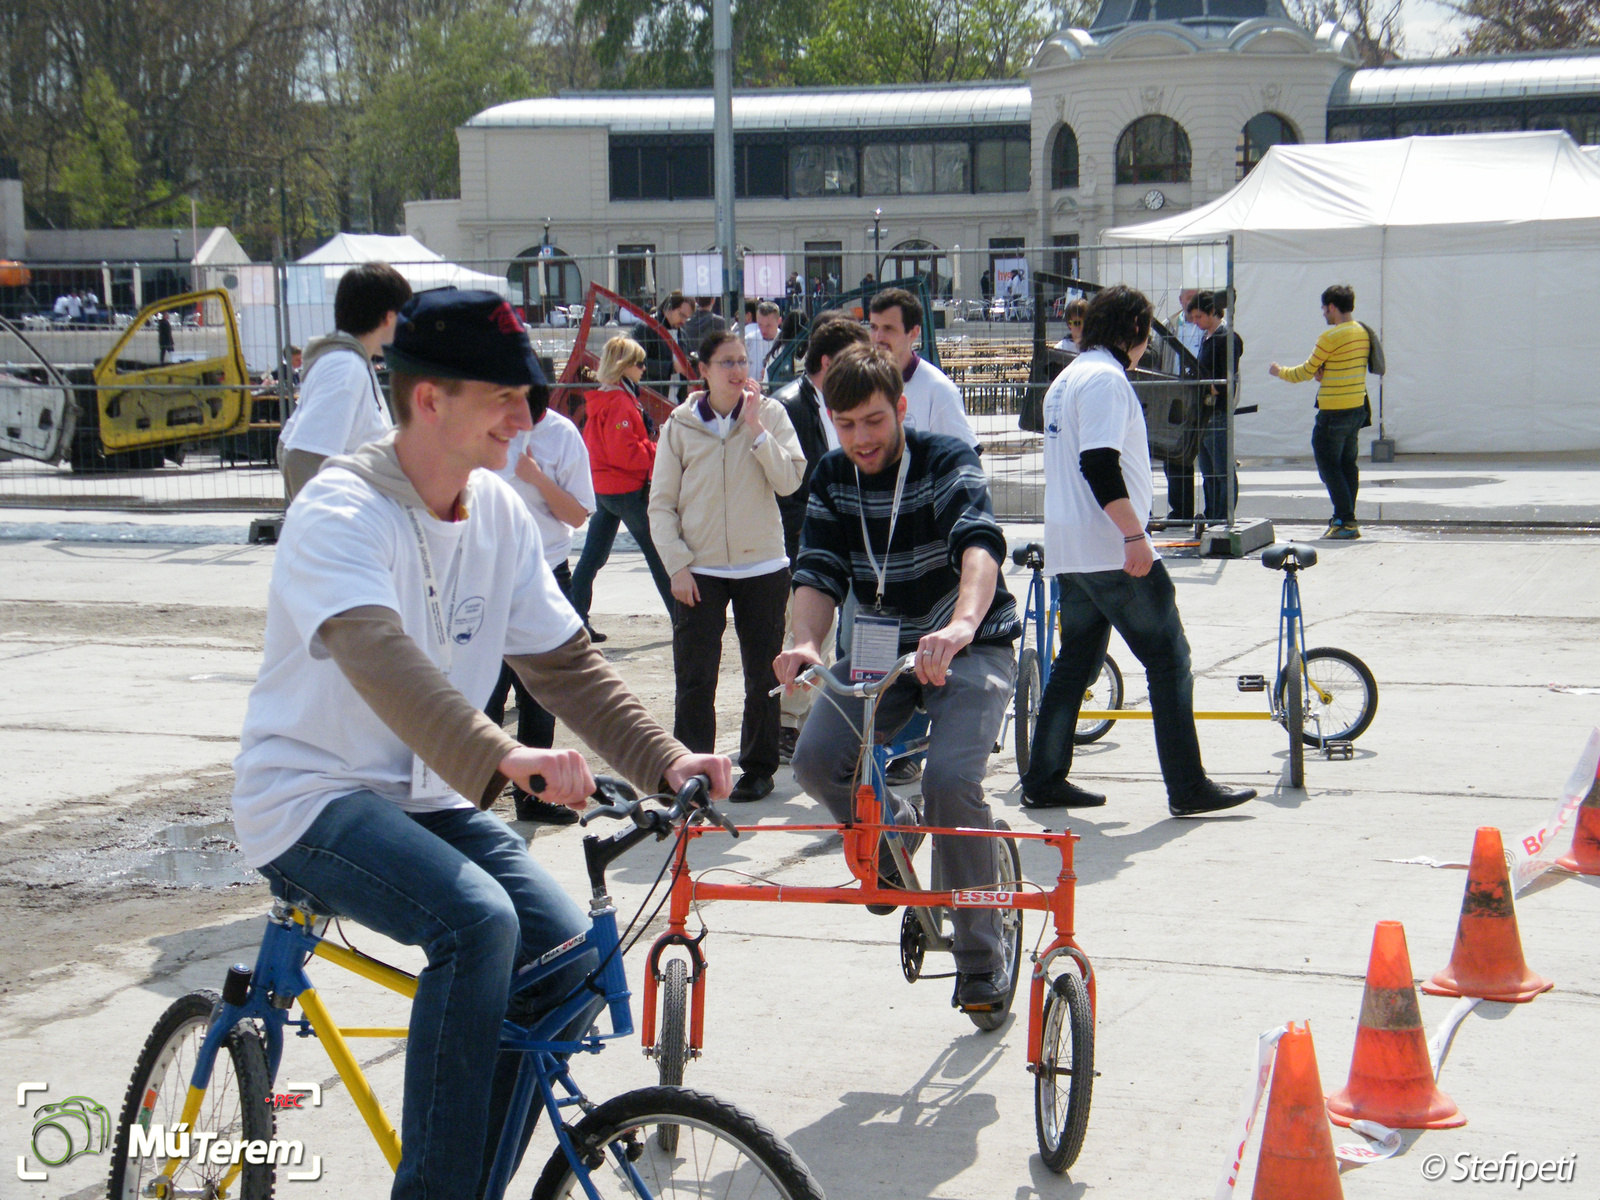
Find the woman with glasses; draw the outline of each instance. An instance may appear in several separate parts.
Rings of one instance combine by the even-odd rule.
[[[756,801],[771,793],[779,758],[780,705],[772,662],[782,650],[789,571],[777,498],[799,488],[806,466],[803,450],[782,403],[762,396],[740,336],[724,330],[705,337],[696,353],[707,388],[675,408],[661,429],[649,506],[651,534],[670,578],[674,600],[673,645],[676,685],[675,736],[691,748],[716,744],[715,700],[727,611],[731,603],[741,653],[745,692],[740,748],[741,775],[730,800]]]
[[[1057,343],[1056,348],[1061,350],[1078,351],[1084,322],[1084,316],[1089,302],[1081,296],[1072,298],[1066,305],[1065,313],[1068,330],[1067,336]]]

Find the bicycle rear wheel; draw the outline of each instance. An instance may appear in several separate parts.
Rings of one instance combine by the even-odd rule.
[[[1002,954],[1009,972],[1010,984],[1003,1005],[987,1011],[966,1010],[969,1018],[978,1029],[986,1031],[998,1030],[1004,1023],[1014,997],[1020,974],[1023,940],[1023,910],[1015,908],[1000,909]],[[992,839],[997,855],[997,890],[1012,892],[1019,891],[1022,878],[1019,854],[1015,840],[1008,839]],[[1003,820],[995,819],[994,828],[1009,831],[1009,825]]]
[[[165,1149],[151,1156],[131,1157],[132,1129],[172,1131],[180,1121],[198,1056],[218,994],[201,990],[181,997],[164,1012],[142,1049],[122,1107],[112,1157],[108,1188],[110,1200],[135,1200],[166,1165]],[[271,1141],[275,1120],[266,1102],[269,1085],[265,1051],[253,1027],[239,1025],[230,1031],[217,1056],[209,1085],[190,1134],[211,1133],[229,1141]],[[269,1200],[274,1187],[272,1164],[213,1164],[196,1156],[176,1164],[168,1194],[216,1195],[225,1187],[229,1196],[244,1200]]]
[[[1013,707],[1014,725],[1014,741],[1018,774],[1026,773],[1031,761],[1031,751],[1041,692],[1039,657],[1033,648],[1025,648],[1019,655]]]
[[[1284,679],[1283,710],[1289,738],[1289,782],[1291,787],[1301,790],[1304,786],[1304,689],[1305,685],[1304,666],[1298,649],[1292,646]]]
[[[1055,979],[1047,992],[1044,1007],[1041,1058],[1036,1068],[1035,1105],[1037,1143],[1046,1166],[1055,1173],[1064,1172],[1075,1162],[1081,1150],[1090,1108],[1094,1073],[1093,1019],[1086,986],[1080,976],[1071,970]]]
[[[1364,662],[1349,652],[1335,647],[1317,647],[1304,653],[1305,674],[1309,683],[1303,694],[1303,738],[1307,745],[1320,748],[1323,742],[1337,740],[1352,741],[1369,727],[1377,711],[1378,689],[1374,676]],[[1280,689],[1279,704],[1285,699]]]
[[[656,1046],[659,1079],[662,1086],[682,1086],[688,1051],[688,964],[679,957],[666,962],[661,985],[661,1017]],[[657,1137],[662,1149],[669,1155],[676,1151],[678,1140],[678,1126],[663,1123],[658,1127]]]
[[[709,1094],[682,1088],[650,1087],[617,1096],[590,1112],[573,1130],[574,1146],[602,1200],[614,1198],[739,1196],[759,1200],[825,1200],[823,1190],[788,1143],[739,1107]],[[565,1153],[557,1146],[535,1186],[533,1200],[577,1200],[586,1193]],[[654,1133],[665,1123],[679,1129],[679,1152],[665,1152]]]
[[[1082,707],[1093,709],[1108,710],[1121,708],[1124,696],[1122,675],[1119,668],[1109,653],[1104,659],[1101,671],[1085,695]],[[1104,736],[1116,722],[1112,719],[1078,721],[1074,733],[1074,742],[1079,745],[1090,744]]]

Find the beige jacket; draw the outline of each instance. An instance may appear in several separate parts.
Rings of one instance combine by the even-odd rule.
[[[759,416],[767,435],[757,447],[745,422],[735,422],[725,441],[699,416],[694,399],[677,406],[662,427],[651,485],[649,508],[651,537],[668,574],[689,568],[744,566],[783,557],[785,552],[777,495],[788,495],[800,487],[807,461],[783,404],[765,396],[760,402]]]

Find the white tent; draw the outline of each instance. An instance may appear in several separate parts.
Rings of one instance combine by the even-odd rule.
[[[488,290],[509,297],[510,287],[504,276],[475,271],[449,262],[413,237],[339,233],[322,246],[298,260],[297,265],[319,265],[323,267],[322,276],[336,284],[350,266],[372,261],[388,262],[402,274],[416,292],[450,285],[465,290]]]
[[[1267,377],[1268,363],[1304,362],[1323,327],[1318,296],[1333,282],[1355,287],[1357,317],[1381,331],[1389,372],[1383,383],[1384,425],[1402,452],[1600,450],[1600,375],[1590,369],[1600,308],[1600,165],[1560,131],[1273,147],[1246,179],[1213,203],[1166,219],[1106,231],[1108,244],[1161,243],[1207,242],[1233,237],[1238,332],[1245,342],[1242,397],[1261,411],[1238,421],[1237,434],[1241,454],[1307,455],[1315,384],[1290,385]],[[1206,256],[1186,253],[1185,275]],[[1379,380],[1368,378],[1376,411]],[[1186,286],[1208,286],[1213,280],[1185,279]],[[1112,254],[1105,281],[1119,269]]]

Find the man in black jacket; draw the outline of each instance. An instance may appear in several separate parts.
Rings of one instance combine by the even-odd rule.
[[[1196,464],[1202,477],[1205,519],[1215,521],[1226,521],[1230,494],[1237,500],[1237,480],[1228,444],[1228,414],[1235,406],[1239,364],[1245,347],[1239,335],[1227,327],[1225,301],[1217,292],[1201,291],[1191,300],[1187,319],[1206,333],[1198,355],[1198,378],[1227,381],[1210,387],[1202,422]],[[1232,339],[1231,373],[1228,358],[1228,341]]]
[[[786,551],[792,570],[799,558],[801,529],[804,523],[812,475],[820,458],[839,443],[824,404],[821,383],[834,358],[849,346],[869,343],[870,335],[863,325],[842,313],[824,314],[811,331],[798,392],[784,403],[807,461],[801,486],[789,495],[778,497]],[[788,762],[814,696],[810,690],[796,690],[783,696],[781,707],[780,758]],[[785,649],[793,646],[792,593],[789,608],[786,612]],[[827,637],[824,655],[826,665],[831,663],[832,636]]]
[[[641,321],[630,329],[629,335],[646,350],[646,369],[642,382],[675,401],[675,388],[669,393],[668,384],[678,374],[676,360],[672,347],[665,338],[647,323]],[[656,313],[656,320],[677,338],[681,338],[681,330],[694,310],[694,302],[678,292],[671,292]]]

